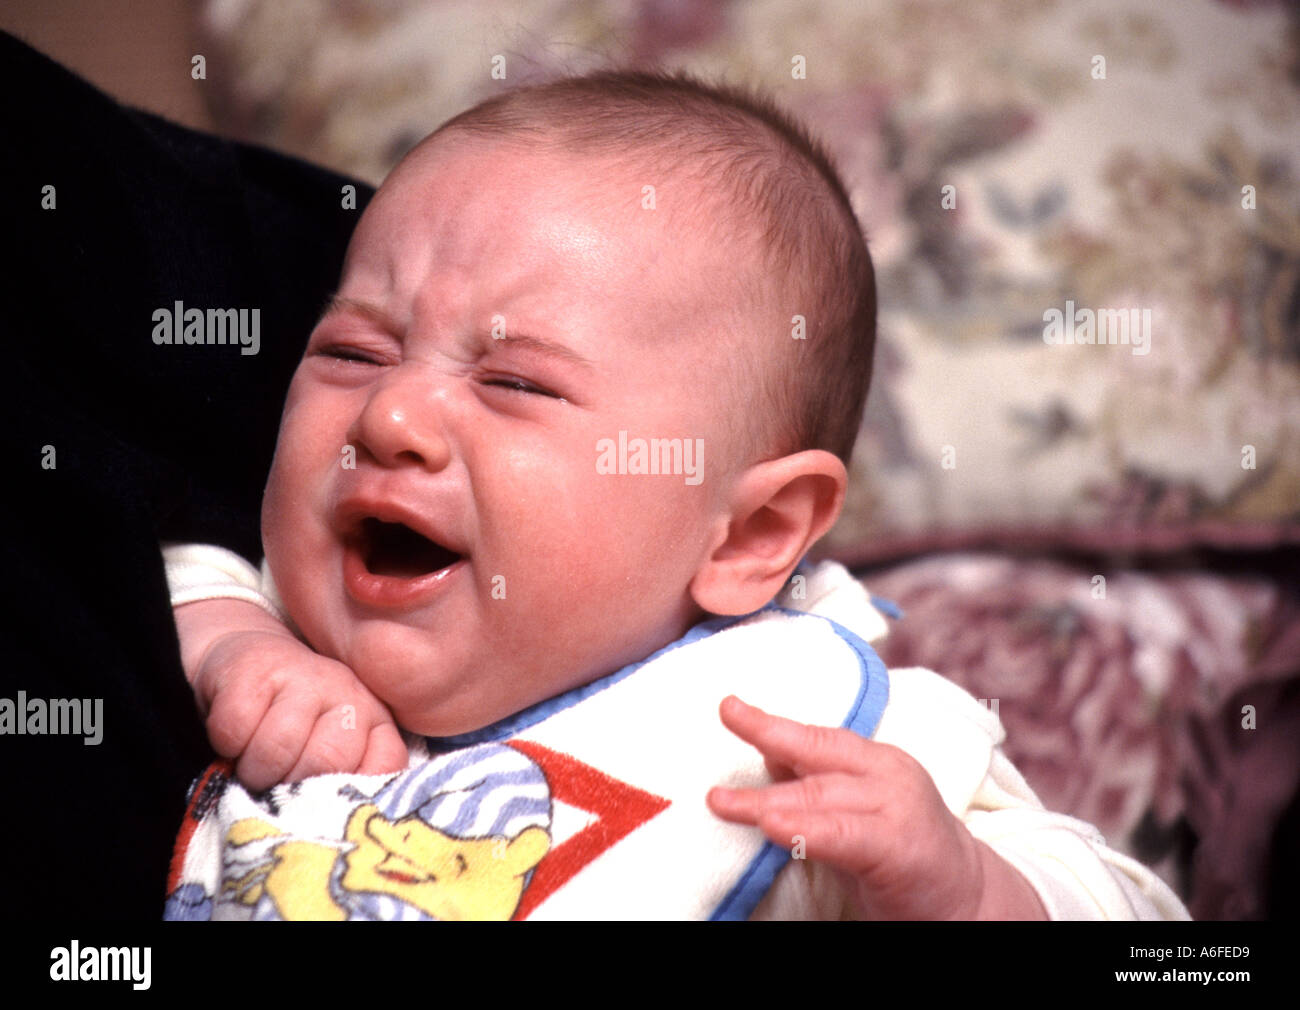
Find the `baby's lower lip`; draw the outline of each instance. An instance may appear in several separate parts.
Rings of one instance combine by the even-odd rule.
[[[353,600],[364,605],[383,608],[403,608],[427,603],[445,588],[468,563],[468,558],[461,558],[447,567],[414,577],[403,577],[376,574],[368,570],[360,550],[356,545],[350,544],[344,547],[343,574],[345,589]]]

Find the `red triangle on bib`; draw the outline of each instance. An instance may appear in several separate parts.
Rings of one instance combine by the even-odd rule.
[[[542,769],[551,790],[552,798],[594,815],[594,821],[547,853],[537,867],[514,915],[515,920],[525,919],[543,901],[602,853],[668,807],[670,801],[620,781],[566,754],[551,750],[534,742],[516,739],[504,741],[530,758]]]

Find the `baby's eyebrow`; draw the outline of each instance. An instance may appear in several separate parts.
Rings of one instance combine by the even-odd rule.
[[[401,324],[377,305],[333,294],[329,297],[318,321],[322,320],[332,314],[342,312],[351,312],[375,322],[394,335],[399,336],[405,331]]]
[[[486,346],[507,345],[565,361],[590,369],[595,367],[593,362],[564,345],[557,342],[532,335],[506,332],[500,336],[494,335],[485,342]],[[332,294],[328,300],[320,319],[336,312],[353,312],[373,321],[389,332],[400,337],[405,330],[397,321],[380,307],[370,303]]]
[[[511,334],[507,332],[500,337],[492,336],[489,342],[494,345],[501,344],[512,346],[569,362],[589,369],[595,367],[593,362],[567,347],[556,342],[525,334]]]

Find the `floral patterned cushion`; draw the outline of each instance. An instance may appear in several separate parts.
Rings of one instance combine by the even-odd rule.
[[[319,4],[309,0],[208,0],[203,22],[215,69],[208,83],[223,129],[377,181],[417,139],[446,118],[507,85],[612,61],[654,63],[762,86],[806,119],[835,151],[848,178],[878,266],[881,330],[876,380],[855,461],[847,510],[828,543],[840,556],[880,555],[915,534],[1029,527],[1125,528],[1130,537],[1172,527],[1197,540],[1300,540],[1300,32],[1296,5],[1264,0],[1184,0],[1178,4],[1117,5],[1107,0],[879,0],[593,3],[541,2]],[[1048,343],[1044,337],[1082,336],[1090,313],[1092,336],[1125,343]]]

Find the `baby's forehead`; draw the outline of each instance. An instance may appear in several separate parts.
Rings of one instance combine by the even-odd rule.
[[[381,192],[400,181],[430,184],[456,159],[469,158],[507,165],[510,171],[477,178],[477,185],[486,186],[527,181],[565,193],[572,199],[617,200],[655,217],[683,215],[690,222],[744,221],[761,226],[761,213],[740,197],[736,187],[726,181],[725,160],[728,153],[720,149],[715,158],[676,149],[662,143],[633,142],[605,145],[574,141],[561,127],[533,132],[482,136],[454,128],[430,134],[407,155],[381,186]]]
[[[702,282],[713,299],[731,295],[737,282],[746,282],[766,263],[764,236],[767,229],[762,214],[739,198],[702,157],[674,157],[653,144],[623,145],[610,149],[571,143],[562,132],[482,137],[455,130],[431,134],[393,171],[380,189],[381,198],[398,203],[403,214],[421,214],[429,225],[481,228],[485,217],[462,212],[469,206],[492,208],[498,226],[521,230],[558,224],[571,213],[575,219],[596,210],[607,235],[628,240],[628,246],[643,248],[642,281],[689,263],[691,281]],[[764,277],[747,295],[780,283],[779,277]],[[374,236],[382,241],[390,237],[382,231]]]

